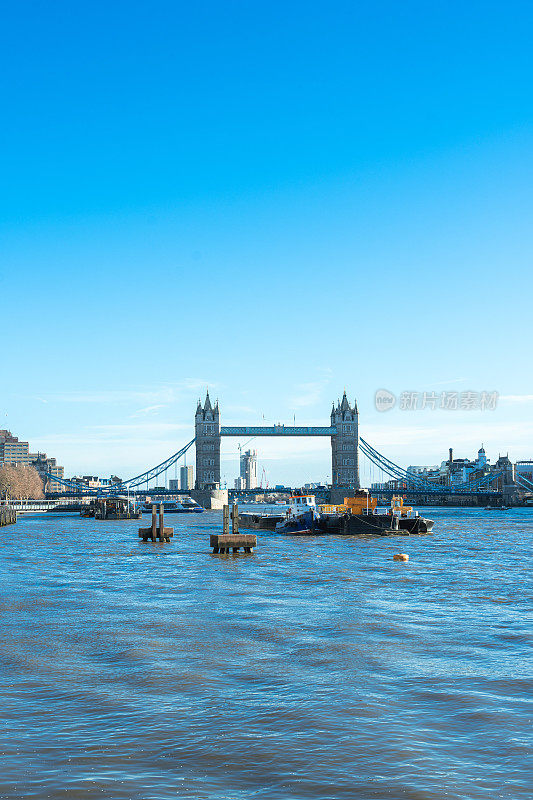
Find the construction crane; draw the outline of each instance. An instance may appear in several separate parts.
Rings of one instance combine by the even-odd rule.
[[[252,440],[257,437],[252,437],[242,445],[238,442],[239,460],[239,475],[240,473],[241,465],[242,451],[244,447],[252,441]]]
[[[252,441],[252,440],[257,437],[251,437],[249,440],[242,445],[238,442],[239,458],[239,470],[240,468],[240,462],[242,455],[242,451],[244,447]]]
[[[248,444],[256,437],[251,437],[249,440],[242,445],[239,443],[238,442],[239,458],[242,454],[242,449]]]

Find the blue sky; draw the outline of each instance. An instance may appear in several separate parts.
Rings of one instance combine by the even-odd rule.
[[[68,472],[133,474],[166,457],[191,437],[195,401],[207,384],[220,399],[224,423],[272,421],[324,423],[343,388],[358,399],[362,435],[399,463],[438,463],[453,444],[458,455],[473,455],[482,440],[491,458],[508,451],[512,458],[533,458],[531,335],[533,155],[531,44],[533,12],[529,3],[218,3],[122,2],[86,4],[23,2],[4,8],[0,52],[3,89],[0,161],[0,282],[4,338],[0,381],[2,425],[59,459]],[[328,442],[293,440],[285,446],[267,439],[254,442],[270,482],[323,479],[330,472]],[[498,391],[501,396],[495,411],[375,411],[374,391],[438,391]],[[224,442],[223,472],[229,481],[236,472],[237,442]]]

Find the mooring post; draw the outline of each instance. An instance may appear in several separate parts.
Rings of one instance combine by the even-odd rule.
[[[157,508],[156,504],[152,504],[152,516],[151,527],[147,528],[139,528],[138,535],[143,539],[144,543],[150,539],[154,542],[158,539],[162,542],[170,542],[171,537],[174,535],[174,528],[164,528],[164,505],[162,502],[159,506],[159,529],[157,526]]]
[[[232,507],[232,533],[235,537],[238,533],[239,528],[238,513],[238,506],[234,503]],[[238,546],[234,546],[233,551],[234,553],[238,552]]]
[[[157,531],[156,507],[156,506],[157,505],[153,504],[152,505],[152,514],[151,535],[152,541],[156,541]]]
[[[223,508],[223,534],[229,534],[229,505],[224,505]]]
[[[229,505],[223,505],[223,530],[222,534],[211,534],[210,539],[210,545],[213,549],[213,554],[229,554],[230,549],[236,554],[242,546],[245,553],[251,553],[253,548],[257,543],[257,537],[252,534],[239,534],[238,508],[237,504],[233,504],[231,511]],[[232,520],[232,531],[230,535],[229,526],[230,515]]]
[[[162,541],[164,538],[164,507],[163,503],[159,503],[159,536]]]

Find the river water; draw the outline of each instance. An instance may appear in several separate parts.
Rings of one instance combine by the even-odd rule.
[[[147,800],[186,798],[220,800],[336,798],[412,800],[531,797],[531,596],[533,511],[423,510],[436,521],[433,535],[420,537],[292,538],[261,531],[254,555],[214,556],[209,549],[209,532],[221,530],[221,513],[166,516],[176,533],[171,544],[141,543],[137,537],[138,521],[102,522],[70,516],[33,515],[0,530],[1,697],[0,798]],[[409,553],[408,565],[391,560],[395,552]]]

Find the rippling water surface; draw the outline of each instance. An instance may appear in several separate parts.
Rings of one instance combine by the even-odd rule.
[[[448,509],[430,511],[436,525],[432,536],[389,538],[289,538],[263,532],[253,556],[214,556],[209,549],[209,533],[221,527],[221,513],[167,517],[176,530],[172,544],[144,544],[137,539],[138,522],[101,522],[69,516],[33,515],[0,530],[1,695],[2,699],[0,797],[133,800],[288,798],[434,799],[530,797],[531,661],[531,553],[533,509],[500,512]],[[392,562],[394,552],[408,552],[409,564]]]

